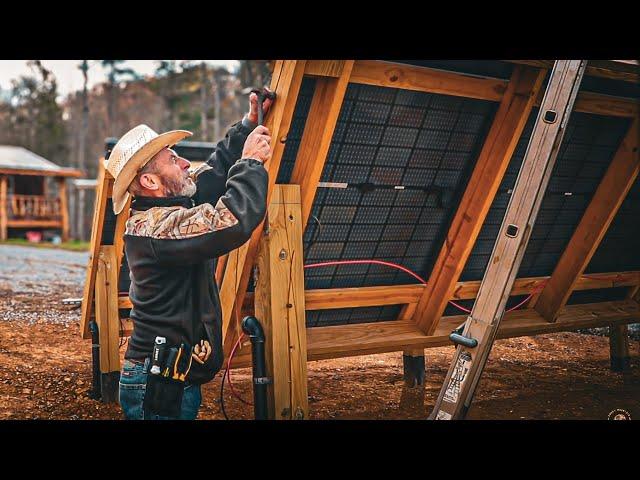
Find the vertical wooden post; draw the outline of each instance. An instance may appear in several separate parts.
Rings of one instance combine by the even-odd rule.
[[[100,246],[95,287],[95,315],[99,330],[100,356],[100,369],[102,376],[102,401],[107,402],[116,402],[120,367],[119,344],[119,332],[120,328],[118,308],[118,279],[117,256],[114,246]]]
[[[8,185],[8,178],[5,174],[0,177],[0,240],[5,241],[8,237],[7,221],[8,219],[7,203],[8,195],[7,197]]]
[[[91,335],[89,329],[90,318],[93,311],[96,274],[105,217],[107,201],[109,197],[109,191],[110,187],[113,183],[113,178],[106,170],[104,166],[104,159],[100,159],[93,216],[89,256],[84,286],[81,313],[80,332],[83,339],[90,339]]]
[[[62,241],[68,241],[69,237],[69,217],[68,212],[67,189],[66,181],[65,177],[57,177],[56,180],[58,184],[58,193],[60,201],[61,226],[62,234]]]
[[[299,185],[277,185],[274,190],[265,225],[265,232],[260,241],[257,262],[257,275],[255,293],[255,311],[257,319],[262,323],[266,338],[267,373],[272,382],[269,387],[269,419],[308,419],[307,373],[307,355],[305,313],[302,234],[302,219]]]
[[[628,327],[627,323],[620,325],[610,325],[609,328],[610,352],[610,363],[612,371],[619,372],[630,370],[629,344]]]

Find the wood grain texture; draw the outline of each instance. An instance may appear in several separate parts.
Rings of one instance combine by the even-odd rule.
[[[533,106],[534,101],[543,82],[545,71],[519,66],[514,69],[512,77],[494,119],[474,169],[431,273],[427,286],[418,303],[413,318],[423,332],[430,334],[434,332],[448,302],[452,296],[457,282],[462,272],[481,229]]]
[[[117,280],[117,270],[116,266],[117,258],[114,246],[102,246],[100,248],[95,287],[95,313],[99,331],[100,355],[100,369],[102,373],[120,371],[119,342],[119,326]]]
[[[550,322],[554,321],[557,314],[566,303],[578,280],[590,261],[629,190],[640,172],[640,155],[637,150],[640,146],[639,130],[640,126],[637,119],[631,125],[593,196],[580,222],[576,228],[552,274],[535,304],[535,309]]]
[[[321,78],[317,80],[315,89],[303,134],[300,143],[291,177],[290,183],[300,185],[303,222],[303,231],[306,226],[317,190],[317,186],[322,174],[337,121],[354,64],[353,60],[339,61],[340,70],[335,70],[338,74],[337,78]]]
[[[8,217],[7,201],[8,195],[8,177],[4,175],[0,175],[0,240],[3,241],[8,238],[8,227],[7,223]]]
[[[356,60],[350,82],[425,92],[494,101],[500,101],[507,89],[507,80],[491,78],[482,78],[458,73],[402,64],[371,60]]]
[[[257,258],[257,273],[255,300],[256,316],[262,324],[265,331],[265,346],[267,361],[267,375],[274,380],[269,387],[269,417],[274,420],[308,418],[307,371],[307,351],[305,318],[302,229],[299,187],[295,185],[278,185],[279,198],[274,198],[268,209],[268,234],[263,236]]]
[[[451,331],[466,321],[466,315],[444,316],[432,336],[425,335],[411,322],[393,321],[323,327],[307,328],[308,361],[426,348],[453,346],[448,337]],[[640,322],[640,306],[633,299],[620,301],[564,306],[556,323],[549,323],[533,309],[517,310],[505,314],[497,333],[498,339],[568,331],[586,328],[605,327],[612,324],[616,325]],[[233,361],[233,368],[250,366],[250,349],[245,349]]]
[[[113,181],[111,176],[107,177],[103,161],[99,162],[100,167],[97,180],[96,198],[95,200],[88,262],[85,279],[81,312],[80,332],[83,339],[90,339],[89,323],[93,310],[93,300],[98,258],[106,210],[108,196],[109,186]]]
[[[343,71],[346,62],[354,62],[351,60],[307,60],[304,75],[323,77],[340,77]]]
[[[587,66],[585,74],[590,76],[594,76],[616,80],[626,81],[634,83],[640,82],[640,67],[636,60],[590,60]],[[553,67],[554,60],[505,60],[508,62],[533,66],[549,69]]]
[[[426,287],[419,284],[384,286],[305,290],[305,302],[306,310],[320,310],[338,308],[361,307],[403,304],[411,305],[415,307],[423,292]],[[607,272],[582,275],[576,284],[574,290],[585,290],[624,287],[637,287],[640,283],[640,271],[626,271],[622,272]],[[517,278],[510,295],[525,295],[537,290],[550,278],[549,276]],[[452,300],[476,299],[481,281],[463,281],[456,284]],[[246,295],[243,307],[243,316],[247,314],[253,314],[254,294],[250,292]],[[119,297],[119,308],[131,308],[131,303],[127,294]],[[399,320],[408,320],[413,315],[409,312],[405,318],[400,315]]]
[[[58,194],[60,202],[61,225],[62,235],[62,241],[68,241],[69,237],[69,214],[68,210],[67,189],[66,179],[63,177],[59,177],[55,180],[57,180],[58,186]]]
[[[269,178],[267,197],[267,206],[270,202],[285,147],[286,139],[291,123],[305,68],[305,61],[286,60],[277,62],[272,79],[271,89],[276,92],[277,98],[266,120],[266,127],[270,130],[272,138],[272,157],[267,166],[270,173]],[[229,352],[240,333],[240,327],[236,313],[240,311],[256,256],[258,247],[263,231],[264,221],[253,233],[249,241],[239,249],[236,255],[231,255],[227,265],[220,292],[223,314],[223,339],[225,352]],[[234,278],[238,272],[240,278]]]

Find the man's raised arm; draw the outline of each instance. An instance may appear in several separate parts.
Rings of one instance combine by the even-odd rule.
[[[196,205],[204,203],[211,203],[215,205],[217,201],[224,193],[229,170],[241,157],[243,148],[248,135],[256,128],[258,119],[257,95],[253,92],[250,96],[250,111],[243,117],[242,121],[233,125],[226,134],[224,139],[218,142],[213,152],[204,164],[195,171],[195,179],[197,190],[194,200]],[[272,103],[272,99],[266,99],[263,103],[263,112],[267,113]]]

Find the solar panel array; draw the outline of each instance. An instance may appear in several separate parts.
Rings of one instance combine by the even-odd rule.
[[[575,112],[571,116],[564,139],[545,194],[517,277],[529,277],[550,275],[571,237],[629,126],[630,119]],[[530,116],[500,187],[461,277],[461,281],[481,279],[485,270],[510,198],[528,143],[538,111],[535,109]]]
[[[495,102],[349,83],[320,182],[340,183],[344,188],[319,187],[303,239],[306,264],[334,260],[376,259],[398,263],[428,279],[498,106]],[[550,275],[587,206],[629,125],[629,119],[574,112],[571,119],[517,277]],[[634,252],[640,219],[640,184],[637,180],[586,271],[590,272],[640,270],[640,257]],[[520,168],[537,114],[535,108],[529,118],[504,178],[461,277],[462,281],[482,278]],[[305,289],[342,288],[415,283],[415,279],[402,272],[378,265],[348,265],[305,270]],[[316,85],[316,79],[305,78],[301,87],[277,180],[278,184],[289,182]],[[307,312],[307,326],[318,326],[396,320],[401,308],[400,304],[380,307],[348,308]],[[569,303],[622,298],[625,288],[573,293]],[[205,159],[213,148],[212,144],[195,145],[191,148],[184,142],[182,156],[195,160]],[[116,223],[109,204],[105,227],[105,244]],[[493,67],[495,77],[507,78],[512,66],[501,64]],[[123,264],[120,291],[128,288],[127,266]],[[510,298],[507,308],[521,301],[524,295]],[[460,310],[449,306],[444,315],[461,314]],[[472,308],[473,300],[457,302],[468,308]]]
[[[492,102],[359,84],[349,84],[320,182],[349,183],[347,188],[319,188],[312,209],[312,217],[304,234],[305,264],[331,260],[374,259],[395,262],[413,270],[424,277],[428,276],[494,116],[497,104]],[[342,265],[305,270],[305,289],[339,288],[410,283],[415,281],[405,273],[377,265]],[[308,325],[322,325],[396,319],[398,306],[313,312],[308,313]],[[313,91],[311,82],[305,82],[295,112],[278,180],[286,183],[289,179]],[[403,191],[393,186],[405,186]]]

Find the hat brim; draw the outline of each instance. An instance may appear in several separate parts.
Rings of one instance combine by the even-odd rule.
[[[138,171],[158,153],[163,149],[174,145],[193,134],[185,130],[174,130],[161,134],[140,148],[126,163],[115,179],[113,189],[112,198],[114,214],[118,215],[123,210],[129,199],[130,195],[127,190],[136,176]]]

